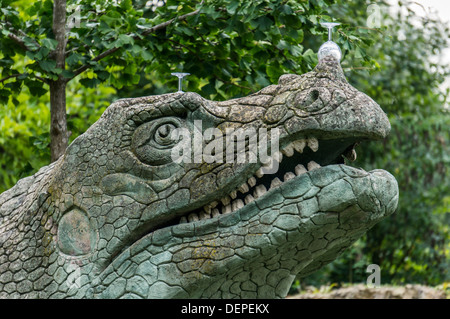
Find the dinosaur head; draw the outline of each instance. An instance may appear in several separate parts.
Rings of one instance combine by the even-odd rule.
[[[357,155],[353,147],[361,141],[385,138],[391,129],[387,117],[374,101],[347,83],[338,62],[326,57],[313,71],[302,75],[283,75],[277,85],[271,85],[250,96],[221,102],[207,100],[194,93],[179,93],[120,100],[112,104],[97,122],[71,144],[64,155],[53,167],[52,176],[46,183],[46,204],[40,207],[51,222],[49,239],[46,244],[47,267],[53,267],[57,290],[67,296],[109,298],[259,297],[263,298],[284,297],[295,277],[308,275],[334,259],[376,223],[396,210],[398,198],[398,185],[392,175],[380,169],[370,172],[344,165],[343,156],[352,159]],[[48,285],[42,289],[44,296],[52,293]]]

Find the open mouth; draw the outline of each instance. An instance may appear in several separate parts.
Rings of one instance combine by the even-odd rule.
[[[347,138],[324,140],[318,140],[314,138],[299,139],[286,145],[280,152],[276,152],[272,154],[271,161],[277,161],[279,166],[277,172],[273,174],[264,174],[269,164],[261,167],[244,183],[239,187],[219,200],[214,201],[198,209],[187,213],[179,219],[178,224],[200,221],[214,218],[231,213],[240,209],[286,182],[311,170],[319,169],[323,166],[346,163],[344,157],[350,161],[356,160],[356,152],[354,148],[360,141],[356,138]]]
[[[277,161],[279,165],[277,171],[272,174],[266,173],[270,164],[263,165],[244,183],[225,196],[206,205],[169,219],[161,223],[153,223],[150,227],[147,223],[139,229],[135,229],[132,236],[126,240],[119,250],[111,256],[110,262],[136,242],[156,231],[181,224],[200,222],[219,218],[241,210],[248,204],[254,202],[274,189],[280,187],[284,183],[313,170],[319,170],[323,167],[335,164],[345,164],[345,158],[351,161],[356,160],[356,152],[353,148],[364,138],[341,138],[320,140],[311,138],[302,138],[281,147],[281,151],[272,153],[269,162]]]

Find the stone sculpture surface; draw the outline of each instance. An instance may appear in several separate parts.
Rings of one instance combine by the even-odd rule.
[[[284,298],[296,275],[306,276],[330,262],[375,224],[395,211],[398,200],[398,186],[394,177],[384,170],[366,171],[345,165],[342,156],[355,157],[354,145],[360,141],[385,138],[391,129],[387,117],[374,101],[348,84],[337,61],[325,57],[313,71],[300,76],[291,74],[280,77],[278,85],[271,85],[250,96],[222,102],[209,101],[194,93],[178,93],[119,100],[109,106],[99,120],[73,142],[59,160],[39,170],[35,175],[22,179],[12,188],[0,194],[0,298]],[[261,162],[179,163],[172,161],[171,152],[177,141],[171,133],[176,129],[183,128],[194,134],[196,120],[202,120],[202,130],[215,127],[224,133],[227,128],[279,129],[280,152],[272,151],[272,160],[280,164],[276,174],[265,174]]]

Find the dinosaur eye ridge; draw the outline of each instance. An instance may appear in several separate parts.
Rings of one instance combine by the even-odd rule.
[[[132,142],[132,149],[134,153],[142,162],[153,166],[166,164],[172,162],[171,157],[171,149],[180,141],[176,133],[175,135],[177,129],[183,127],[183,123],[180,119],[173,117],[167,117],[154,120],[143,124],[138,127],[133,135]]]

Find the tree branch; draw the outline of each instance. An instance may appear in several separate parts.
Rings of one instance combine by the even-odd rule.
[[[252,94],[254,91],[254,89],[235,83],[231,82],[233,81],[228,81],[223,79],[220,77],[216,75],[215,77],[219,80],[223,82],[225,84],[227,84],[235,86],[242,89],[249,90]]]
[[[23,74],[13,74],[5,77],[1,79],[0,78],[0,83],[2,83],[11,78],[16,78],[23,75],[30,75],[26,73],[21,73]],[[36,75],[31,75],[35,78],[43,82],[44,83],[48,84],[48,81],[46,79]]]
[[[43,82],[44,83],[49,84],[47,79],[41,77],[36,75],[34,75],[35,78]]]
[[[165,28],[175,21],[180,21],[184,20],[189,17],[198,14],[200,11],[200,9],[198,9],[194,11],[181,16],[180,17],[176,17],[158,25],[151,28],[141,33],[142,36],[145,36],[156,31],[160,30]],[[202,0],[200,4],[199,3],[200,7],[202,5],[204,1]],[[135,36],[135,38],[140,38],[137,36]]]
[[[14,75],[10,75],[5,77],[1,79],[0,78],[0,83],[2,83],[7,80],[14,77],[17,77],[23,74],[12,74]]]
[[[137,35],[133,36],[133,40],[140,40],[142,36],[146,36],[159,30],[165,29],[171,24],[176,21],[181,21],[191,16],[193,16],[199,13],[200,9],[196,10],[178,17],[176,17],[165,22],[150,28]],[[110,55],[114,53],[120,49],[120,47],[114,47],[103,52],[91,60],[93,62],[97,62]],[[74,76],[67,80],[68,81],[72,80],[72,79],[85,71],[90,68],[91,68],[91,64],[85,64],[73,72]],[[200,4],[201,5],[203,4],[203,0],[202,0]]]
[[[169,41],[184,48],[190,52],[190,53],[194,55],[198,58],[200,62],[204,62],[202,61],[204,60],[199,57],[197,52],[195,52],[188,47],[182,44],[177,41],[170,39],[167,40]]]
[[[11,32],[9,30],[8,37],[9,38],[17,43],[20,47],[26,51],[32,51],[25,45],[24,41],[17,36]]]
[[[35,51],[31,49],[24,43],[26,42],[15,33],[20,33],[23,37],[27,37],[31,39],[26,33],[21,30],[16,30],[13,28],[11,23],[6,21],[7,22],[2,21],[3,26],[1,27],[8,31],[8,38],[9,38],[15,42],[23,49],[26,51],[30,51],[30,52]],[[41,48],[38,42],[34,40],[33,39],[33,43],[37,48]],[[13,31],[7,30],[6,26],[13,29]]]

